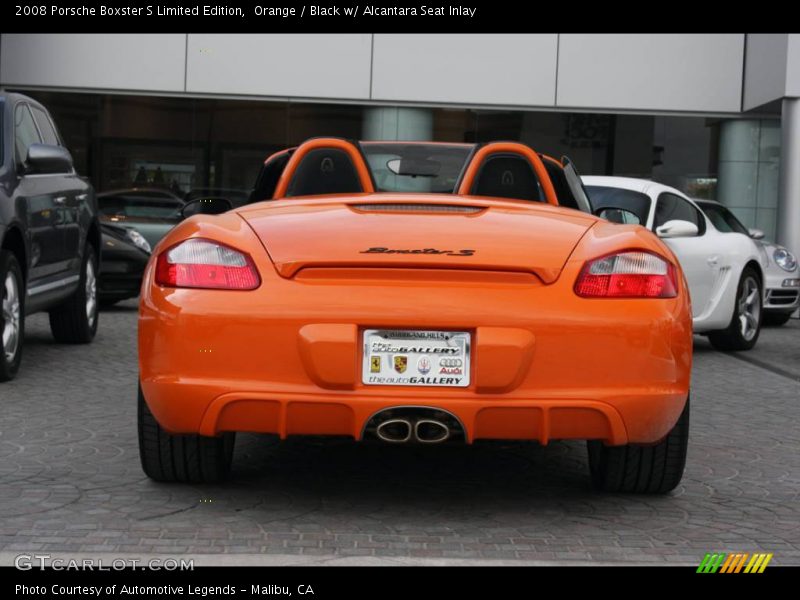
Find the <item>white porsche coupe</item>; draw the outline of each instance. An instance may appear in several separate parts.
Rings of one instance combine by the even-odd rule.
[[[668,244],[679,259],[689,285],[695,333],[707,335],[714,348],[727,351],[749,350],[757,343],[762,322],[766,257],[752,238],[742,233],[721,232],[693,201],[677,189],[648,180],[621,177],[585,176],[583,180],[595,214],[616,222],[640,224],[653,231]]]

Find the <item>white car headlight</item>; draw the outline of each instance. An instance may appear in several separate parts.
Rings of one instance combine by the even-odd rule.
[[[126,235],[126,236],[135,246],[149,254],[151,251],[151,247],[147,240],[137,231],[132,229],[128,229]]]
[[[778,266],[784,270],[790,272],[796,269],[797,265],[797,261],[794,255],[788,250],[782,247],[778,247],[773,253],[773,259]]]

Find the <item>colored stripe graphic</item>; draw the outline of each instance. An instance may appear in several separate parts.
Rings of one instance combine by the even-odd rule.
[[[743,567],[745,562],[749,556],[748,552],[743,554],[742,554],[737,566],[736,565],[735,573],[739,573],[742,569]]]
[[[724,563],[722,563],[722,568],[718,571],[721,573],[733,573],[733,566],[739,561],[740,554],[729,554]]]
[[[763,573],[767,565],[771,560],[774,554],[770,553],[768,554],[767,554],[763,562],[762,563],[758,573]]]
[[[730,573],[732,567],[736,562],[740,555],[738,554],[729,554],[727,558],[723,564],[720,571],[722,573]]]
[[[726,553],[712,553],[714,554],[707,553],[696,572],[699,573],[715,573],[718,569],[726,557]]]
[[[753,554],[745,553],[706,553],[697,569],[696,573],[741,573],[743,568],[745,573],[763,573],[773,556],[773,553],[757,553]]]
[[[753,554],[752,557],[744,570],[744,573],[750,573],[754,565],[761,555],[759,554]]]

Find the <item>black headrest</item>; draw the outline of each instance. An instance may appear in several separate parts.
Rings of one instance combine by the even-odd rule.
[[[532,166],[524,157],[514,154],[493,154],[486,158],[480,168],[472,186],[471,193],[477,195],[514,199],[537,201],[541,200],[541,195],[537,178]]]
[[[296,196],[347,193],[359,193],[364,191],[356,168],[350,156],[346,151],[336,148],[318,148],[309,151],[300,161],[288,186],[286,196]]]

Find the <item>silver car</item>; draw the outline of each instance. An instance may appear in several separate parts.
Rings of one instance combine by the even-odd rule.
[[[768,325],[782,325],[786,323],[800,306],[800,272],[796,258],[789,250],[784,247],[762,239],[758,241],[766,252],[769,264],[765,272],[766,277],[765,288],[764,315],[764,323]]]
[[[763,314],[763,324],[768,325],[784,325],[800,306],[800,271],[796,257],[787,248],[763,239],[764,235],[760,230],[746,228],[728,208],[716,201],[696,199],[694,200],[718,230],[723,231],[743,233],[755,239],[766,259],[767,266],[765,272]]]

